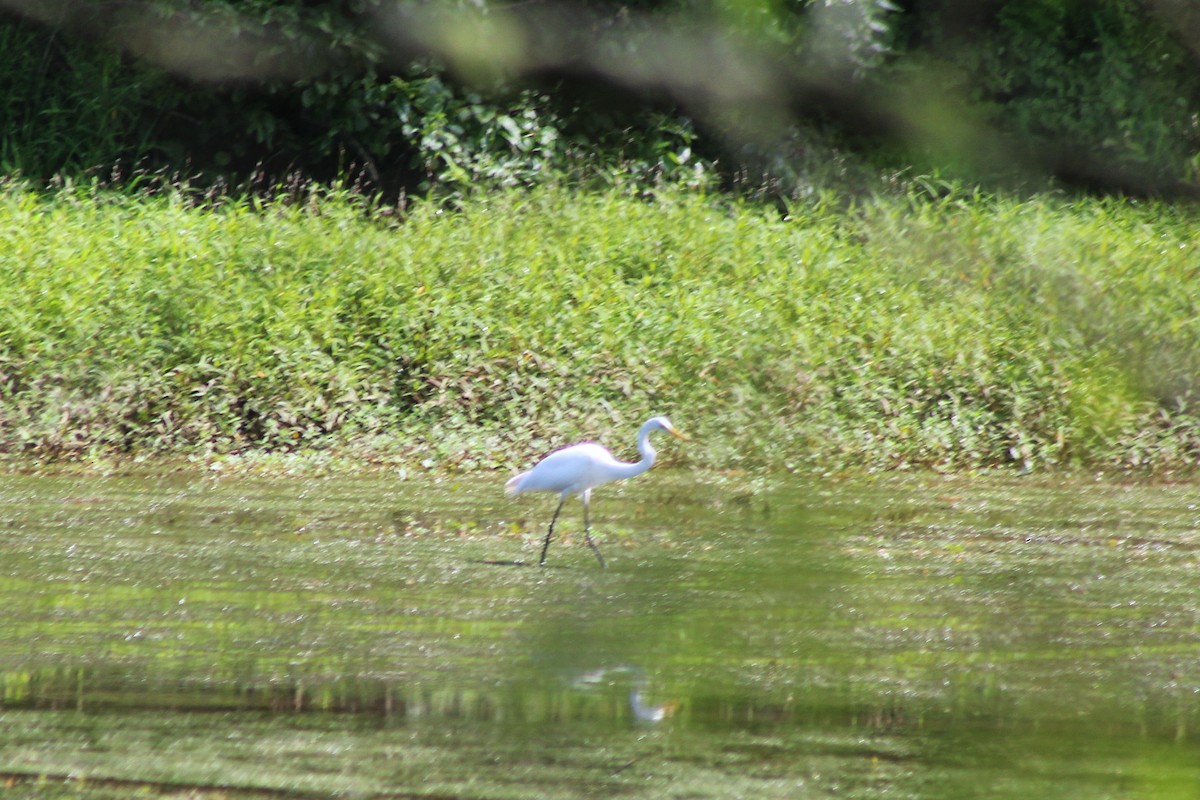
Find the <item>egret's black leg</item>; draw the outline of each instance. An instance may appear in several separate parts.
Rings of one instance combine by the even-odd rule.
[[[539,565],[544,566],[548,549],[550,543],[557,518],[567,498],[564,496],[560,501],[553,516],[546,536],[544,542],[541,554]]]
[[[590,536],[589,529],[589,518],[588,520],[589,505],[588,498],[585,497],[584,506],[585,540],[594,552],[599,561],[601,568],[606,568],[606,563],[598,547]]]

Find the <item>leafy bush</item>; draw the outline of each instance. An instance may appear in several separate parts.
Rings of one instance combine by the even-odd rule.
[[[980,196],[878,201],[848,213],[835,203],[796,205],[786,220],[757,206],[722,203],[668,190],[640,200],[622,191],[586,193],[539,189],[465,196],[454,208],[417,201],[403,217],[354,197],[314,190],[304,202],[229,201],[214,211],[197,208],[183,195],[138,199],[66,189],[50,199],[10,186],[0,201],[0,450],[34,456],[75,458],[116,453],[196,454],[350,447],[361,456],[454,468],[497,466],[568,439],[636,425],[651,413],[670,413],[705,442],[685,457],[712,467],[955,466],[1076,463],[1176,467],[1195,464],[1200,307],[1178,288],[1192,277],[1191,215],[1122,203],[1021,202]]]

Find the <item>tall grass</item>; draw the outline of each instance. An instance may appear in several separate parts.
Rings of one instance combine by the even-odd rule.
[[[702,466],[797,468],[1091,464],[1167,469],[1193,465],[1200,456],[1195,414],[1200,315],[1192,216],[1166,207],[1117,202],[973,197],[882,199],[851,209],[832,201],[793,207],[785,219],[773,210],[681,193],[640,200],[616,192],[588,194],[551,189],[476,196],[454,211],[421,202],[399,217],[330,190],[300,203],[235,202],[198,209],[181,193],[150,199],[68,189],[49,197],[11,186],[0,193],[0,449],[39,458],[144,453],[168,455],[321,449],[445,469],[501,467],[578,436],[603,436],[619,445],[648,414],[668,413],[699,442],[672,455]]]

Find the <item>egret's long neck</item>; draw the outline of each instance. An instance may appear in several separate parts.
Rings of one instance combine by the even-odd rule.
[[[640,461],[622,464],[616,478],[621,479],[630,478],[649,470],[656,461],[656,451],[650,441],[650,434],[652,430],[648,424],[640,428],[637,439],[637,448],[641,456]]]

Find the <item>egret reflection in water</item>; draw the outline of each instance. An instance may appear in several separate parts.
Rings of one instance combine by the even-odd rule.
[[[600,686],[610,686],[628,684],[630,709],[636,721],[646,723],[658,723],[672,715],[679,705],[672,700],[654,704],[646,701],[646,688],[649,682],[643,669],[635,666],[622,665],[614,668],[604,668],[582,674],[573,682],[573,686],[585,690]]]

